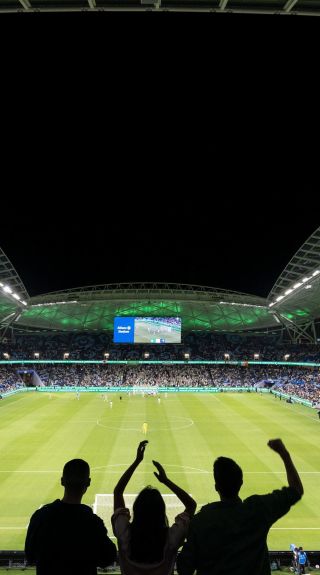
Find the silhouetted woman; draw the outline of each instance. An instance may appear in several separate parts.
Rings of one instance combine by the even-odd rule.
[[[138,495],[133,505],[133,518],[130,522],[130,512],[125,506],[123,493],[135,470],[143,459],[145,447],[149,441],[144,440],[139,444],[135,461],[125,472],[120,479],[114,490],[114,513],[112,519],[113,532],[118,541],[119,556],[121,572],[124,575],[170,575],[173,571],[177,552],[186,537],[190,521],[196,509],[196,502],[182,489],[169,480],[162,466],[158,462],[152,461],[159,473],[153,472],[158,480],[165,485],[178,497],[185,507],[184,512],[176,516],[174,524],[169,527],[163,498],[158,490],[150,486],[145,487]]]

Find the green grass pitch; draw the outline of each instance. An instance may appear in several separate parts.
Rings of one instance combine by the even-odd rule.
[[[0,549],[23,549],[27,525],[32,512],[44,504],[62,496],[60,481],[62,467],[67,460],[77,457],[85,459],[90,463],[92,482],[82,501],[92,506],[96,494],[110,494],[121,473],[134,458],[138,442],[145,438],[141,431],[144,420],[148,423],[147,437],[149,441],[144,460],[128,486],[127,493],[134,494],[147,484],[157,485],[162,493],[168,493],[168,489],[158,483],[153,474],[152,458],[161,461],[171,479],[191,493],[198,502],[198,507],[218,498],[213,488],[212,462],[219,455],[231,456],[240,464],[244,472],[244,485],[240,493],[243,498],[255,493],[265,493],[286,484],[284,468],[280,458],[266,446],[268,439],[279,437],[285,442],[301,475],[305,490],[304,498],[270,530],[268,543],[271,550],[281,549],[288,550],[291,542],[313,551],[320,548],[320,474],[319,441],[320,422],[315,411],[302,406],[288,404],[268,394],[242,393],[207,394],[170,393],[166,399],[162,393],[160,404],[155,397],[128,396],[123,393],[123,400],[119,401],[119,394],[107,394],[113,401],[112,409],[99,393],[81,393],[79,401],[74,393],[55,393],[50,400],[48,392],[20,393],[0,401],[1,454],[0,463]]]

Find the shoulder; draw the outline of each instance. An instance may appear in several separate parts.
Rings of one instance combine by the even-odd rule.
[[[294,504],[301,499],[301,495],[294,489],[288,486],[285,486],[280,489],[277,489],[268,494],[262,495],[254,495],[246,499],[243,503],[265,504],[269,502],[282,502],[280,501],[286,502],[290,504]]]

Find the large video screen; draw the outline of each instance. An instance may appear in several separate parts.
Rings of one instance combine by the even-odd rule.
[[[181,318],[165,317],[114,317],[114,343],[147,343],[154,344],[177,343],[181,343]]]

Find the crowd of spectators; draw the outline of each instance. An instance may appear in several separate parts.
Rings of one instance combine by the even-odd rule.
[[[131,366],[127,365],[99,364],[85,365],[81,364],[39,365],[35,364],[30,366],[29,381],[33,381],[33,385],[83,387],[118,387],[125,386],[135,388],[152,387],[157,388],[170,387],[174,388],[197,387],[246,387],[267,388],[320,403],[320,372],[318,368],[304,367],[251,365],[253,366],[223,365],[218,366],[185,364],[171,365],[141,365]],[[0,370],[0,393],[22,386],[21,368],[13,366],[2,366]]]
[[[23,385],[23,382],[20,376],[15,369],[5,366],[0,366],[0,394],[9,392],[24,386]]]
[[[311,344],[299,344],[285,343],[279,339],[279,336],[256,336],[229,334],[218,334],[207,332],[191,332],[183,334],[183,344],[140,344],[134,345],[120,344],[114,344],[110,332],[93,334],[48,334],[16,335],[14,340],[7,341],[0,344],[0,355],[7,353],[11,359],[34,359],[34,353],[38,353],[40,359],[62,359],[65,353],[69,353],[69,359],[84,360],[104,359],[104,354],[108,352],[110,360],[140,360],[144,358],[144,354],[148,353],[150,359],[159,360],[179,360],[184,359],[184,354],[189,353],[192,360],[224,360],[225,354],[230,354],[230,360],[253,360],[255,354],[259,354],[259,359],[268,361],[283,361],[285,355],[290,355],[289,361],[320,362],[320,346]]]

